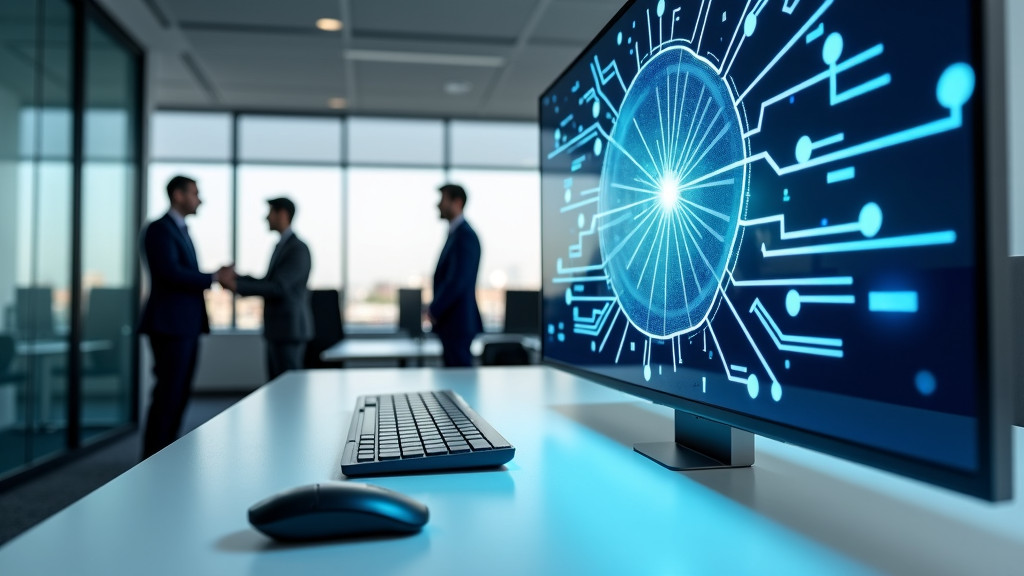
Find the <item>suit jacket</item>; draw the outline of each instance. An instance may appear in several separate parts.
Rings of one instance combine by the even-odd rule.
[[[184,233],[169,214],[150,223],[144,232],[143,239],[144,263],[149,271],[151,282],[150,294],[142,315],[139,329],[140,333],[180,336],[195,336],[209,332],[209,323],[203,293],[212,283],[212,275],[200,272],[194,250],[190,248]]]
[[[462,338],[471,339],[483,330],[482,321],[477,303],[475,290],[481,254],[481,246],[477,235],[468,222],[464,221],[450,233],[439,258],[433,281],[433,301],[428,308],[434,320],[434,331],[442,340]]]
[[[307,284],[311,269],[311,256],[307,245],[293,233],[277,248],[264,279],[256,279],[248,276],[238,277],[237,294],[244,296],[256,295],[264,297],[264,336],[268,341],[307,342],[313,338],[314,331],[309,292]]]

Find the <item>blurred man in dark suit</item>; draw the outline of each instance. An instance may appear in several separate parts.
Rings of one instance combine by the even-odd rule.
[[[481,255],[480,242],[475,232],[462,215],[467,199],[465,190],[459,185],[447,184],[440,188],[441,198],[438,207],[441,218],[449,221],[449,233],[438,262],[433,281],[433,300],[428,309],[434,332],[439,336],[443,346],[443,360],[445,366],[471,366],[473,362],[470,346],[473,340],[483,329],[475,291]]]
[[[191,392],[198,351],[200,335],[209,332],[209,323],[203,293],[226,268],[215,274],[200,272],[196,253],[185,222],[187,216],[195,214],[201,202],[195,179],[175,175],[166,186],[171,208],[164,216],[152,222],[146,227],[143,238],[143,251],[150,278],[150,294],[140,320],[140,333],[148,335],[153,355],[153,370],[156,381],[152,394],[143,440],[143,459],[155,453],[176,440]]]
[[[295,214],[295,205],[291,200],[282,197],[268,200],[270,207],[267,219],[270,230],[280,232],[280,239],[271,257],[265,277],[261,279],[244,276],[239,277],[229,274],[224,285],[242,296],[260,296],[264,297],[263,329],[266,346],[268,375],[271,380],[286,371],[301,369],[306,345],[313,337],[313,321],[307,284],[311,269],[311,257],[309,247],[293,233],[291,224]]]

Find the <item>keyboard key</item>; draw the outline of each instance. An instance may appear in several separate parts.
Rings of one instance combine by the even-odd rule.
[[[469,443],[474,451],[483,450],[491,450],[491,445],[487,441],[481,438],[477,440],[471,440]]]
[[[470,446],[465,443],[453,443],[449,445],[449,452],[454,454],[461,453],[470,452]]]
[[[442,446],[430,446],[426,447],[425,451],[428,456],[447,454],[448,450],[445,446],[441,445]]]

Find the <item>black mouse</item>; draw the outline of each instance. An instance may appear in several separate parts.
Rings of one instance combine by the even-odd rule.
[[[249,521],[255,528],[274,539],[284,541],[303,541],[378,534],[400,534],[417,532],[428,521],[429,511],[425,505],[409,497],[377,486],[352,482],[327,482],[298,487],[275,494],[253,505],[248,512]]]

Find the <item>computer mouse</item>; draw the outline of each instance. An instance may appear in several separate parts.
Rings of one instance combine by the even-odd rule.
[[[320,483],[296,487],[271,496],[253,505],[248,512],[249,521],[255,528],[274,539],[282,541],[302,541],[331,539],[355,536],[386,534],[404,534],[418,532],[428,519],[430,513],[425,505],[405,495],[369,484],[341,481]]]

